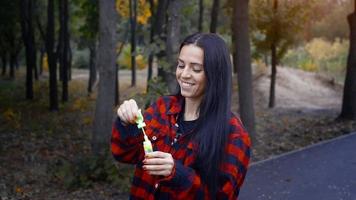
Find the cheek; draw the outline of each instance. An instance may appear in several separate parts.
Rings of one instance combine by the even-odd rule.
[[[176,79],[178,79],[181,73],[178,67],[177,68],[175,74],[176,75]]]

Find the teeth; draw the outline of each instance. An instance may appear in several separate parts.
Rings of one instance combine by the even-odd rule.
[[[193,84],[185,82],[182,82],[182,85],[187,86],[193,86]]]

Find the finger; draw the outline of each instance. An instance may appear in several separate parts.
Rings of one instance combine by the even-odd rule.
[[[169,153],[167,153],[159,151],[153,151],[155,152],[146,153],[146,158],[163,158],[171,156]]]
[[[128,102],[128,111],[130,118],[129,117],[130,122],[135,122],[138,111],[138,107],[135,100],[131,99]]]
[[[165,176],[169,176],[171,173],[171,171],[165,170],[161,171],[146,171],[151,175],[156,175]]]
[[[173,163],[169,161],[171,160],[159,158],[148,158],[150,159],[145,159],[144,162],[144,164],[149,165],[159,165],[169,164]]]
[[[168,170],[172,168],[166,165],[144,165],[143,168],[144,170],[149,171],[157,171]]]

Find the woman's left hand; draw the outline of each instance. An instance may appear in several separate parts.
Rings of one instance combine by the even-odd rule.
[[[143,161],[143,169],[147,171],[150,175],[155,175],[168,176],[172,173],[174,165],[174,160],[171,154],[159,151],[153,151],[155,152],[146,153],[145,158]]]

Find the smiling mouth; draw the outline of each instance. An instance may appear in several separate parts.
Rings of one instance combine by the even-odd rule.
[[[193,83],[185,82],[186,81],[181,81],[181,85],[183,86],[190,87],[194,85]]]

